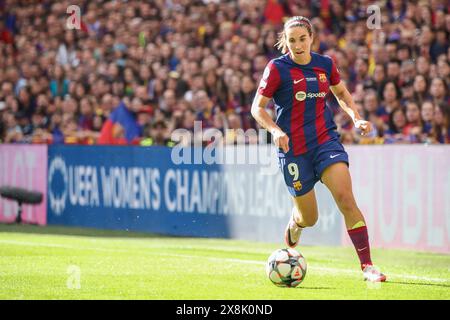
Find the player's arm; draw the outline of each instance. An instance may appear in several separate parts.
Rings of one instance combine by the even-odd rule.
[[[289,151],[289,139],[283,131],[273,120],[269,114],[265,109],[267,104],[271,98],[266,97],[257,92],[253,101],[251,109],[251,114],[260,125],[261,126],[272,134],[275,145],[282,149],[285,153]]]
[[[363,120],[357,110],[356,106],[350,93],[347,89],[341,80],[339,83],[333,86],[330,86],[331,91],[332,91],[341,107],[351,118],[356,128],[360,129],[363,136],[371,132],[372,126],[370,122]]]

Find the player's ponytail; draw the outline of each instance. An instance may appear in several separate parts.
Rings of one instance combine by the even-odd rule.
[[[313,32],[313,28],[311,23],[309,19],[305,17],[301,16],[294,16],[286,21],[283,28],[283,31],[278,34],[278,40],[276,44],[275,45],[283,54],[287,53],[288,49],[287,45],[286,32],[287,29],[293,27],[298,27],[298,26],[306,28],[310,37],[312,36]]]

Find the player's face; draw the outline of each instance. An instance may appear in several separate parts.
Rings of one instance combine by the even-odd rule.
[[[308,31],[305,27],[297,26],[295,27],[289,28],[286,30],[287,44],[289,51],[291,55],[295,59],[299,59],[301,60],[309,57],[312,43],[314,39],[309,35]]]

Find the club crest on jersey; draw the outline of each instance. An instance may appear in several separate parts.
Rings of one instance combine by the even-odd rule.
[[[302,189],[302,185],[300,181],[294,181],[293,184],[293,186],[296,191],[300,191]]]
[[[320,73],[319,76],[319,81],[321,82],[325,82],[327,81],[326,76],[324,73]]]
[[[295,97],[298,101],[302,101],[306,99],[306,93],[302,91],[297,92],[295,95]]]

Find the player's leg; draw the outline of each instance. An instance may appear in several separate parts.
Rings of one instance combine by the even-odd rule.
[[[363,215],[356,203],[353,193],[350,173],[347,164],[343,162],[339,162],[331,164],[323,170],[321,177],[322,181],[330,191],[344,217],[348,233],[354,245],[360,261],[362,270],[364,271],[364,276],[366,280],[375,281],[385,281],[386,277],[380,272],[376,270],[373,266],[370,253],[370,247],[367,229]]]
[[[294,206],[292,210],[293,210],[293,216],[295,221],[299,226],[303,227],[310,227],[314,226],[318,219],[318,214],[317,203],[314,188],[307,193],[301,196],[293,197]]]
[[[298,244],[301,234],[302,230],[306,227],[311,227],[317,222],[318,218],[317,202],[316,199],[314,189],[312,189],[304,195],[293,197],[294,205],[292,209],[292,214],[285,231],[285,242],[289,247],[294,248]]]
[[[313,171],[312,162],[309,155],[305,154],[299,156],[280,159],[280,168],[283,173],[284,179],[289,191],[293,198],[294,204],[288,224],[285,231],[285,238],[286,244],[290,247],[295,247],[298,243],[302,229],[315,224],[317,220],[317,205],[314,190],[314,185],[317,181]]]
[[[351,179],[348,168],[348,155],[340,142],[335,140],[331,140],[322,145],[316,150],[314,160],[314,169],[317,176],[330,190],[341,212],[343,213],[347,229],[352,229],[361,225],[365,225],[365,220],[354,199],[352,190]]]
[[[351,178],[347,164],[343,162],[337,162],[324,169],[321,178],[322,182],[325,184],[332,194],[337,205],[344,217],[345,223],[348,230],[352,229],[356,226],[364,224],[365,226],[365,220],[362,213],[358,207],[354,198],[352,187]]]

